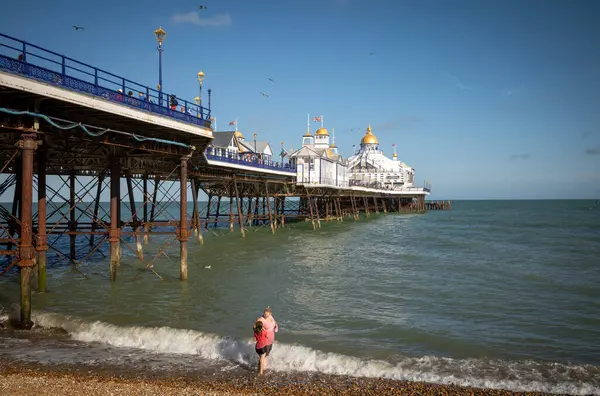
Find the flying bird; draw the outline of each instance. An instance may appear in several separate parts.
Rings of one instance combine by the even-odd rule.
[[[76,30],[84,30],[84,27],[79,26],[75,25],[71,26]]]
[[[273,83],[275,83],[273,79],[269,77],[268,80],[272,82]]]
[[[377,54],[374,52],[370,52],[369,55],[373,56],[373,55]]]
[[[207,6],[201,5],[200,4],[199,9],[207,9]]]
[[[266,97],[270,97],[269,96],[267,93],[262,92],[260,92],[262,96]]]

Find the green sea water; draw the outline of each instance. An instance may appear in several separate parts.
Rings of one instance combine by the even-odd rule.
[[[192,369],[203,362],[228,370],[246,370],[256,363],[251,336],[252,323],[269,304],[280,327],[271,359],[272,370],[284,372],[303,371],[416,380],[511,389],[600,395],[600,201],[563,201],[455,201],[451,211],[434,211],[423,214],[383,214],[340,222],[322,222],[322,228],[313,231],[309,222],[289,223],[273,235],[267,227],[250,227],[244,240],[237,229],[232,234],[226,229],[205,230],[203,246],[193,237],[189,243],[189,280],[179,281],[179,243],[174,240],[164,255],[158,255],[153,268],[163,280],[150,271],[139,272],[143,265],[126,246],[116,282],[108,281],[108,259],[98,255],[78,266],[84,277],[64,262],[49,269],[47,293],[33,295],[34,321],[45,328],[59,328],[65,332],[39,332],[35,340],[21,332],[0,332],[0,358],[47,363],[147,365],[166,370],[166,366]],[[18,272],[10,272],[0,280],[0,300],[6,316],[15,311],[18,300]],[[143,249],[148,262],[172,236],[155,236]]]

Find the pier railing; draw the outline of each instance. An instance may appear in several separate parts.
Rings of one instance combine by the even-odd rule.
[[[137,109],[208,128],[210,124],[210,109],[202,107],[197,104],[157,90],[38,46],[0,33],[0,70],[21,75],[71,90],[88,94]]]
[[[221,162],[241,165],[264,169],[287,172],[294,175],[296,172],[296,167],[289,164],[290,163],[277,162],[269,160],[261,161],[263,160],[243,157],[241,155],[229,153],[222,154],[210,147],[208,147],[205,152],[206,157],[207,159]]]

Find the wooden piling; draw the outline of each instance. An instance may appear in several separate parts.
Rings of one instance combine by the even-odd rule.
[[[188,276],[187,263],[188,255],[188,251],[187,247],[189,238],[188,234],[187,211],[187,173],[188,157],[182,157],[180,165],[180,227],[179,231],[180,251],[180,280],[186,280]]]
[[[111,196],[110,207],[110,231],[109,235],[110,249],[110,281],[116,281],[116,272],[120,262],[120,240],[119,217],[119,213],[118,208],[120,204],[120,162],[118,157],[115,156],[111,158],[110,185],[110,192]]]
[[[234,174],[233,178],[233,182],[236,196],[237,209],[239,221],[240,229],[242,237],[243,238],[245,238],[244,224],[243,219],[243,214],[241,206],[237,181]]]
[[[38,278],[38,292],[42,293],[46,291],[47,283],[47,271],[46,267],[48,246],[47,241],[47,232],[46,228],[47,224],[47,199],[46,182],[47,152],[45,148],[37,152],[38,182],[38,227],[36,248],[37,252]]]
[[[31,320],[31,278],[32,268],[35,264],[35,249],[33,245],[33,222],[32,218],[33,190],[33,166],[34,152],[37,147],[36,134],[23,134],[19,144],[22,155],[22,163],[21,203],[20,217],[21,227],[19,251],[20,283],[21,290],[20,307],[20,324],[22,329],[31,329],[33,323]]]
[[[275,227],[273,222],[273,218],[271,208],[271,203],[270,199],[269,192],[268,182],[265,181],[265,188],[267,204],[268,215],[270,227],[273,234],[275,233]]]

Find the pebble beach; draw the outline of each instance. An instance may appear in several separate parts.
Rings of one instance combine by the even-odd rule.
[[[98,396],[112,395],[116,396],[143,395],[425,395],[545,395],[537,392],[526,393],[492,389],[482,389],[450,385],[442,385],[419,382],[400,381],[377,378],[363,378],[329,375],[281,375],[277,373],[268,373],[263,377],[257,377],[253,372],[243,376],[219,377],[186,374],[169,376],[131,371],[92,370],[84,367],[58,366],[47,366],[9,362],[0,362],[0,394],[14,396],[34,395],[39,396],[49,395]]]

